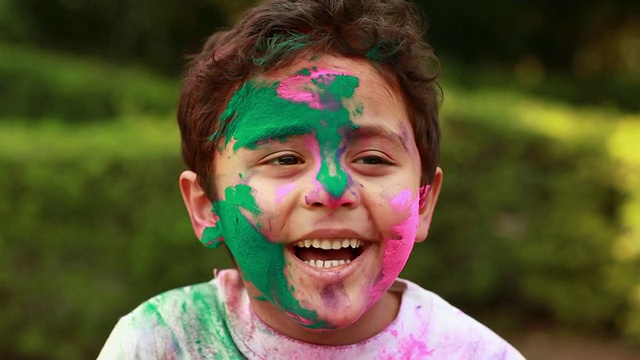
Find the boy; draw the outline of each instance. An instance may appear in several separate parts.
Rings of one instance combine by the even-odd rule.
[[[178,117],[182,138],[182,152],[189,169],[181,174],[179,184],[196,235],[207,248],[226,244],[238,268],[220,271],[211,282],[174,290],[149,300],[119,321],[100,354],[101,359],[175,358],[206,359],[231,358],[272,359],[521,359],[521,355],[502,339],[431,292],[398,277],[416,241],[425,240],[443,178],[438,162],[437,88],[426,64],[437,60],[424,40],[419,17],[409,4],[401,0],[275,0],[250,10],[232,30],[214,34],[190,66],[180,99]]]

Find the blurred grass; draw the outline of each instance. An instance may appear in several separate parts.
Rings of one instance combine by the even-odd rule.
[[[168,289],[211,278],[211,268],[231,266],[226,251],[205,251],[192,233],[177,187],[177,176],[184,167],[180,158],[179,135],[172,113],[177,97],[177,82],[156,77],[133,68],[118,67],[26,49],[8,48],[14,60],[0,60],[0,75],[19,83],[13,72],[30,79],[8,100],[3,98],[0,123],[0,271],[0,358],[76,359],[93,358],[118,318],[148,297]],[[444,186],[428,242],[418,245],[403,275],[438,293],[491,327],[520,328],[532,320],[547,319],[574,331],[589,329],[609,331],[640,341],[640,186],[639,115],[612,107],[581,106],[478,80],[471,87],[452,80],[445,75],[442,113]],[[85,98],[91,110],[75,106]],[[37,112],[26,108],[38,105]]]
[[[473,90],[479,90],[489,88],[500,90],[504,92],[517,93],[551,103],[562,104],[569,107],[604,107],[614,111],[618,109],[624,112],[640,112],[640,103],[636,97],[640,91],[640,79],[636,76],[623,76],[606,75],[587,77],[577,77],[550,72],[538,61],[534,58],[525,58],[511,67],[503,65],[489,65],[473,67],[466,66],[456,59],[445,56],[442,59],[442,76],[451,86]]]
[[[134,116],[144,114],[164,115],[173,110],[177,101],[179,85],[173,80],[160,77],[140,68],[106,63],[94,59],[90,60],[14,45],[0,44],[0,52],[2,56],[0,63],[0,116],[37,120],[54,118],[66,122],[75,122],[102,121],[122,115]]]
[[[76,158],[81,154],[100,157],[116,157],[124,160],[139,157],[141,149],[145,149],[154,156],[176,156],[180,146],[180,141],[177,129],[177,124],[171,116],[154,117],[147,115],[145,116],[130,116],[101,123],[69,124],[57,119],[50,119],[41,123],[34,124],[27,120],[15,118],[4,118],[0,124],[0,145],[5,158],[27,161],[35,158],[41,160],[49,158],[58,160]]]

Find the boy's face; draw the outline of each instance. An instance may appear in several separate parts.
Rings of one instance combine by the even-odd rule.
[[[426,199],[426,206],[420,207],[419,197],[421,174],[421,164],[412,129],[402,98],[367,61],[324,56],[315,60],[301,60],[289,67],[252,80],[234,95],[220,121],[230,123],[211,138],[221,146],[214,159],[214,183],[217,196],[212,208],[218,222],[206,228],[201,239],[205,245],[216,245],[222,241],[226,243],[235,259],[250,293],[254,310],[264,320],[284,317],[310,329],[339,329],[353,324],[384,295],[404,267],[415,241],[426,237],[440,182],[440,176]]]

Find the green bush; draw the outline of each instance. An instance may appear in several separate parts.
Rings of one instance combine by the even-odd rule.
[[[179,154],[177,128],[168,122],[129,119],[124,122],[85,126],[35,126],[0,124],[0,199],[0,292],[0,358],[93,359],[118,318],[152,295],[176,287],[210,279],[212,267],[229,267],[225,253],[205,251],[194,236],[177,187],[177,176],[183,167]]]
[[[621,263],[614,251],[625,228],[621,215],[632,194],[640,189],[618,187],[615,175],[620,164],[612,158],[608,145],[614,131],[617,114],[594,109],[574,110],[489,88],[461,94],[448,87],[446,91],[443,118],[444,139],[441,164],[445,172],[445,181],[430,237],[425,245],[419,245],[405,273],[468,310],[487,312],[488,322],[515,315],[520,320],[542,316],[574,329],[604,329],[628,323],[629,297],[637,284],[636,271],[627,271],[638,267],[638,258]],[[637,151],[625,154],[637,161],[640,157]],[[632,242],[637,243],[640,239],[635,235]],[[640,228],[636,221],[635,232]]]
[[[622,230],[613,245],[613,254],[618,260],[616,266],[611,269],[611,273],[626,287],[631,283],[632,289],[621,294],[626,299],[629,306],[625,308],[625,314],[617,319],[626,334],[636,341],[640,343],[640,281],[636,278],[640,271],[640,151],[638,151],[638,141],[640,137],[640,115],[623,117],[617,123],[614,131],[607,144],[614,161],[616,168],[611,177],[616,186],[626,192],[627,196],[619,211],[619,216]]]
[[[176,81],[161,78],[140,69],[110,65],[96,61],[89,61],[23,47],[0,45],[2,56],[0,60],[0,114],[4,117],[17,117],[29,119],[56,118],[71,122],[103,120],[116,117],[147,114],[164,115],[174,111],[177,101],[178,85]]]

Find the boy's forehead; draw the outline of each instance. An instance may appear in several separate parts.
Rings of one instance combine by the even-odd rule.
[[[349,105],[356,89],[360,86],[359,78],[343,70],[344,62],[299,61],[281,71],[282,75],[269,79],[254,78],[246,83],[233,95],[221,117],[222,126],[211,136],[210,140],[224,139],[223,149],[233,139],[238,140],[233,146],[234,152],[241,148],[253,149],[266,140],[285,140],[290,137],[314,133],[319,139],[339,134],[339,129],[353,126]]]
[[[325,81],[331,82],[336,75],[345,75],[357,78],[359,84],[355,90],[355,99],[364,100],[378,95],[383,99],[404,103],[404,97],[397,83],[392,76],[384,76],[384,70],[377,68],[375,64],[366,59],[342,57],[326,54],[321,56],[314,55],[300,58],[289,65],[257,76],[254,80],[270,83],[279,83],[283,91],[279,92],[280,97],[285,93],[291,94],[295,92],[302,93],[314,92]],[[376,103],[375,105],[384,105]]]
[[[321,56],[303,57],[284,67],[259,75],[258,79],[274,82],[299,77],[306,74],[310,82],[314,78],[330,75],[347,75],[359,78],[361,82],[380,82],[380,76],[369,61],[365,59],[339,57],[325,54]],[[384,82],[377,85],[386,85]]]
[[[271,70],[259,76],[264,79],[277,81],[289,77],[293,76],[301,70],[306,69],[310,69],[314,67],[337,72],[338,73],[347,73],[352,68],[355,62],[353,60],[329,55],[324,55],[320,56],[302,56],[286,66]]]
[[[335,141],[345,130],[371,123],[377,123],[396,132],[405,133],[412,132],[402,95],[395,86],[389,86],[388,80],[375,69],[368,60],[337,57],[328,55],[318,58],[298,60],[288,66],[256,77],[246,83],[233,95],[221,117],[221,121],[227,124],[215,132],[209,140],[223,140],[222,149],[233,139],[237,140],[233,145],[234,152],[241,148],[252,149],[268,140],[284,140],[292,136],[314,133],[320,139]]]

